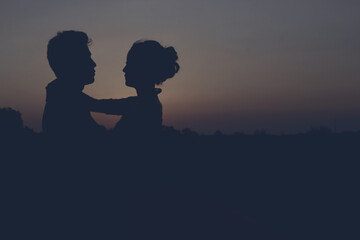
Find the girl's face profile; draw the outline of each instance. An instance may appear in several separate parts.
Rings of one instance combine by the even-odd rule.
[[[136,70],[134,68],[133,64],[131,62],[127,61],[125,67],[124,66],[123,71],[125,74],[125,82],[126,86],[132,87],[136,87],[136,83],[139,76],[137,76]]]
[[[145,82],[151,76],[151,72],[149,68],[149,64],[146,63],[146,60],[138,55],[133,54],[131,50],[130,50],[128,54],[126,64],[124,68],[123,67],[123,71],[125,74],[125,82],[126,86],[132,87],[136,88],[142,86]]]

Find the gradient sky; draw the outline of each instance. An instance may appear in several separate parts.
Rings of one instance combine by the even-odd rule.
[[[21,112],[25,125],[37,131],[41,131],[41,120],[45,99],[45,86],[55,78],[47,63],[46,48],[48,40],[60,30],[78,30],[86,32],[93,41],[90,49],[97,64],[96,82],[86,87],[84,91],[95,98],[119,98],[135,95],[135,91],[125,86],[122,70],[124,66],[127,52],[134,41],[141,39],[154,39],[167,46],[174,46],[179,55],[181,70],[175,77],[164,83],[160,97],[163,107],[164,124],[180,129],[188,127],[201,133],[212,133],[219,129],[225,133],[238,132],[250,133],[257,129],[266,129],[272,133],[288,133],[305,131],[314,126],[329,126],[340,131],[360,129],[360,1],[344,0],[271,0],[231,0],[175,1],[171,0],[81,1],[30,1],[2,0],[0,4],[0,107],[11,107]],[[110,129],[120,117],[94,113],[95,120]]]

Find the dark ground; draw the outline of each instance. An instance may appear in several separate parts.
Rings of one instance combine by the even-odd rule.
[[[201,136],[190,134],[167,133],[160,138],[122,139],[111,134],[93,139],[63,139],[59,141],[51,141],[40,134],[25,131],[17,135],[2,135],[1,144],[2,225],[8,235],[5,239],[54,239],[84,239],[88,238],[107,239],[359,239],[358,193],[359,189],[358,170],[360,132],[348,133],[312,132],[305,134],[276,136],[264,134],[254,135],[226,135]]]

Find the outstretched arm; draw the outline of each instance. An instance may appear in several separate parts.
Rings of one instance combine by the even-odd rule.
[[[115,115],[122,115],[127,112],[131,111],[131,109],[135,106],[137,101],[137,97],[131,97],[120,99],[100,99],[102,100],[95,99],[85,94],[84,95],[84,99],[86,102],[91,112],[97,112]]]

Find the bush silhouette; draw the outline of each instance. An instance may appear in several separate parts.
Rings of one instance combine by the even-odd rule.
[[[0,108],[0,134],[3,135],[17,135],[21,133],[23,129],[23,121],[21,115],[21,113],[11,108]]]

